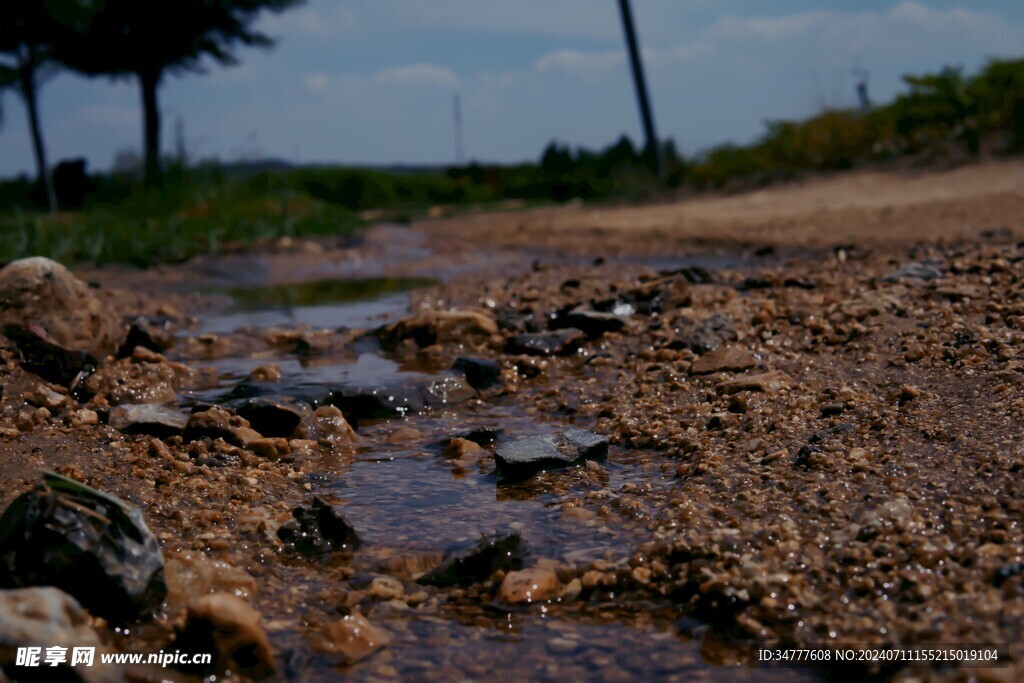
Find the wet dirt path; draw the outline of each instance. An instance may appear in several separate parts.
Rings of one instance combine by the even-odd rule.
[[[280,680],[482,679],[818,679],[818,669],[758,669],[751,654],[767,641],[796,644],[1018,642],[1023,630],[1020,451],[1024,385],[1021,379],[1024,209],[1019,164],[999,164],[910,179],[869,174],[751,195],[653,207],[575,208],[465,216],[410,226],[379,226],[354,242],[289,242],[147,271],[81,272],[121,315],[146,315],[168,339],[159,358],[142,353],[102,366],[87,404],[99,424],[67,401],[41,414],[31,376],[5,348],[2,461],[5,506],[47,466],[141,507],[168,557],[172,591],[162,617],[114,638],[122,647],[167,647],[189,599],[213,590],[239,593],[262,615]],[[247,400],[293,398],[309,403],[285,444],[129,435],[103,423],[117,405],[166,395],[181,412],[203,412],[211,403],[242,411]],[[528,437],[555,436],[568,428],[596,433],[610,440],[607,457],[506,482],[495,470],[495,452]],[[310,557],[282,543],[277,531],[315,494],[334,504],[363,540],[359,549]],[[423,586],[417,579],[485,534],[512,532],[523,541],[517,562],[461,586]],[[554,582],[542,600],[511,604],[501,585],[519,564]],[[476,391],[450,369],[460,356],[495,363],[501,381]],[[334,626],[359,614],[384,631],[389,644],[347,643]],[[561,334],[574,325],[586,330],[561,353],[534,355],[517,340]],[[903,673],[939,679],[964,673],[935,667]],[[346,417],[305,412],[330,403]],[[251,426],[266,437],[274,427],[254,417]]]

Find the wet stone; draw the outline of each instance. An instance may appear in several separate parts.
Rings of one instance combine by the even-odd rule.
[[[314,647],[321,653],[340,657],[338,664],[351,664],[364,659],[381,649],[390,645],[393,639],[390,633],[375,625],[356,611],[341,620],[330,623],[319,636],[313,639]]]
[[[423,388],[423,396],[426,405],[432,408],[437,408],[462,403],[476,396],[476,391],[465,378],[457,375],[448,375],[428,382]]]
[[[188,607],[188,616],[184,627],[173,644],[173,649],[188,652],[213,653],[214,661],[209,665],[181,667],[188,672],[221,675],[228,671],[254,679],[264,678],[274,673],[273,655],[258,612],[242,599],[229,593],[212,593],[198,599]]]
[[[265,436],[289,438],[303,419],[311,413],[311,407],[303,401],[282,395],[268,395],[239,400],[230,404],[237,414],[249,422],[254,429]]]
[[[261,438],[261,434],[252,429],[248,421],[241,417],[219,407],[212,407],[206,410],[202,410],[192,413],[189,417],[184,432],[183,437],[186,442],[193,441],[205,438],[215,439],[219,438],[230,444],[237,446],[245,446],[248,442]]]
[[[521,546],[521,538],[518,532],[511,532],[497,533],[485,537],[475,544],[451,552],[441,564],[418,579],[418,583],[425,585],[446,586],[467,586],[487,578],[499,570],[516,570],[522,565]]]
[[[499,589],[499,600],[509,605],[522,604],[528,604],[555,599],[560,596],[563,588],[554,570],[539,568],[531,568],[517,571],[511,571],[505,576]]]
[[[521,354],[541,356],[568,355],[577,352],[586,337],[585,333],[575,328],[567,328],[554,331],[518,334],[510,337],[506,345],[506,352],[512,354]]]
[[[603,459],[607,455],[609,441],[607,437],[579,430],[568,430],[560,434],[529,437],[513,443],[501,446],[495,452],[495,461],[499,475],[506,479],[524,479],[540,471],[573,466],[588,460]]]
[[[82,375],[90,374],[98,365],[97,358],[85,351],[65,348],[50,338],[39,328],[16,325],[5,325],[2,333],[15,344],[22,356],[21,364],[24,369],[35,374],[50,382],[69,387]]]
[[[9,588],[48,585],[56,586],[78,599],[87,609],[115,624],[125,623],[149,615],[160,607],[167,592],[164,576],[164,564],[158,541],[148,529],[140,511],[119,499],[53,473],[47,473],[43,484],[13,501],[0,519],[0,586]]]
[[[161,438],[165,438],[183,433],[189,417],[177,410],[164,406],[153,404],[123,404],[113,408],[110,412],[109,419],[110,426],[126,434],[144,434]]]
[[[333,506],[318,496],[314,496],[311,505],[293,508],[294,520],[288,521],[279,528],[277,534],[281,541],[292,546],[300,553],[312,556],[324,554],[337,550],[352,550],[358,546],[359,538],[353,527],[344,518],[338,506]]]
[[[425,406],[422,391],[414,387],[346,387],[329,392],[322,402],[339,408],[347,419],[354,421],[399,417],[422,412]]]
[[[452,371],[463,374],[470,385],[477,390],[487,389],[501,382],[501,367],[497,362],[485,359],[469,357],[458,357],[452,366]]]
[[[173,338],[165,331],[171,319],[165,318],[154,320],[141,316],[131,321],[127,336],[120,346],[117,353],[117,358],[125,358],[131,356],[136,347],[142,347],[160,354],[173,345]]]
[[[592,310],[579,306],[557,316],[549,325],[551,330],[571,328],[578,329],[585,333],[588,338],[593,339],[601,337],[604,333],[617,332],[625,326],[626,320],[623,316],[618,315],[613,312],[605,312]]]

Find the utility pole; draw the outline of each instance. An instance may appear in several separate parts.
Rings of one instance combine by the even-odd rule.
[[[636,93],[647,143],[647,151],[650,156],[651,167],[656,174],[660,173],[660,151],[648,95],[630,4],[630,0],[619,0],[619,6],[630,59]]]
[[[464,161],[464,157],[462,131],[461,101],[459,92],[453,95],[453,104],[455,144],[455,164],[461,166]]]

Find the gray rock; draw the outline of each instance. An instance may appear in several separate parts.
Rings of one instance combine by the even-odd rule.
[[[337,550],[352,550],[359,546],[359,539],[357,533],[344,517],[339,506],[331,505],[318,496],[314,496],[309,506],[299,506],[293,509],[293,519],[283,524],[278,530],[277,535],[282,542],[290,545],[302,554],[314,556]]]
[[[165,406],[154,404],[123,404],[115,407],[110,411],[109,422],[110,426],[126,434],[145,434],[161,438],[182,434],[188,421],[188,416],[177,410]]]
[[[36,587],[0,591],[0,670],[15,680],[28,680],[19,674],[35,674],[32,680],[46,678],[40,675],[48,672],[52,680],[81,681],[85,683],[113,683],[124,680],[124,675],[118,664],[100,665],[99,653],[106,651],[102,638],[92,625],[92,618],[73,597],[56,587]],[[24,647],[44,648],[40,654],[40,665],[45,668],[22,668],[16,666],[18,649]],[[96,648],[93,666],[69,666],[74,648]],[[65,664],[53,669],[45,664],[45,651],[47,647],[67,647]],[[6,680],[0,672],[0,679]]]
[[[521,354],[542,356],[565,355],[576,353],[586,338],[586,334],[575,327],[544,332],[518,334],[509,338],[506,345],[506,352],[512,354]]]
[[[495,460],[498,474],[504,479],[524,479],[540,471],[574,466],[591,459],[601,459],[607,456],[609,442],[607,437],[579,430],[568,430],[560,434],[530,437],[513,443],[501,446],[495,452]]]
[[[114,497],[53,473],[46,473],[43,484],[15,499],[0,518],[0,588],[15,588],[50,585],[62,589],[79,600],[90,611],[114,624],[123,624],[155,612],[160,607],[167,592],[164,576],[164,564],[158,541],[148,529],[139,510]]]
[[[939,265],[935,263],[923,262],[910,262],[898,268],[882,278],[882,282],[897,282],[903,279],[913,279],[929,281],[941,278],[945,276],[945,270]]]
[[[738,335],[735,329],[735,324],[731,317],[720,313],[716,313],[701,321],[681,326],[674,341],[669,346],[675,348],[688,348],[698,354],[703,354],[718,348],[727,343],[738,340]]]

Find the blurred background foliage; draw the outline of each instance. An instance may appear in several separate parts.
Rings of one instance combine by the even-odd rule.
[[[56,213],[46,213],[37,183],[25,177],[0,183],[0,262],[31,254],[46,255],[65,262],[148,264],[180,260],[253,240],[346,234],[374,220],[406,221],[414,217],[481,208],[513,208],[536,203],[579,201],[633,201],[706,191],[738,191],[805,176],[868,167],[957,164],[976,158],[1018,153],[1024,148],[1024,60],[991,62],[973,76],[954,68],[905,78],[906,90],[889,104],[858,109],[830,109],[804,121],[768,121],[762,136],[750,145],[722,145],[685,158],[669,140],[661,146],[663,173],[653,174],[642,151],[625,136],[603,150],[593,151],[552,142],[535,163],[515,165],[471,164],[451,167],[374,169],[316,166],[292,167],[284,163],[256,162],[249,164],[189,163],[183,158],[167,159],[163,182],[157,187],[144,183],[141,168],[89,175],[87,189]]]

